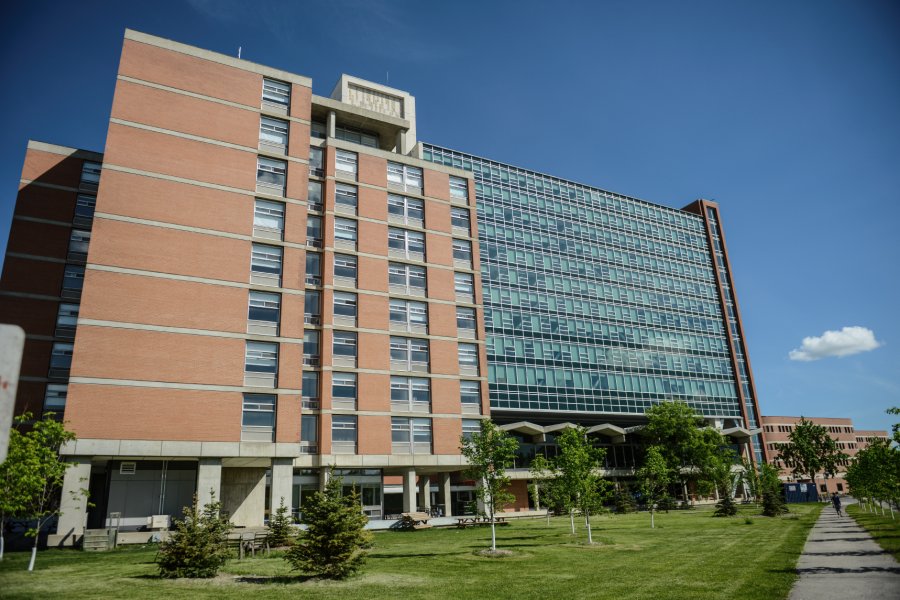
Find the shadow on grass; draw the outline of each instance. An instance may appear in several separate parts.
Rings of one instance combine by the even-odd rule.
[[[311,575],[297,575],[295,576],[274,576],[270,577],[256,576],[238,576],[233,579],[238,583],[245,583],[261,585],[274,584],[283,585],[301,583],[319,578]]]

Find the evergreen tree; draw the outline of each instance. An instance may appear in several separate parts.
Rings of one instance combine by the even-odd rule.
[[[304,504],[301,521],[307,528],[299,533],[296,543],[284,556],[294,569],[329,579],[342,579],[356,572],[364,563],[366,556],[365,550],[373,546],[372,534],[364,529],[369,519],[362,511],[359,493],[354,487],[350,494],[342,495],[342,479],[331,475],[324,492],[314,492]]]
[[[763,516],[775,517],[785,513],[789,512],[784,500],[784,490],[783,485],[778,475],[778,470],[770,464],[765,463],[760,465],[759,476],[759,484],[762,498],[763,512]]]
[[[213,578],[229,556],[227,537],[231,527],[227,515],[220,514],[222,504],[216,501],[213,493],[210,502],[200,509],[196,493],[191,506],[183,509],[184,518],[175,522],[175,531],[169,539],[160,543],[159,552],[156,560],[161,576],[165,578]]]
[[[267,543],[272,547],[278,547],[287,546],[293,544],[294,530],[292,526],[293,520],[287,507],[284,501],[284,497],[281,497],[279,508],[276,510],[275,515],[270,518],[269,525],[269,533],[267,537]]]
[[[738,510],[733,498],[735,475],[732,470],[735,464],[735,452],[729,448],[721,447],[713,456],[708,468],[708,474],[710,481],[714,484],[719,496],[714,516],[719,517],[726,517],[735,516]]]

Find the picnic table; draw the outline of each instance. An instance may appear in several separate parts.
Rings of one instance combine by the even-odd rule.
[[[416,530],[430,528],[433,526],[427,522],[431,519],[431,515],[425,512],[410,512],[401,514],[401,520],[403,528],[412,529]]]
[[[487,517],[469,516],[471,517],[461,517],[457,518],[457,528],[464,528],[474,526],[491,525],[491,519]],[[494,517],[493,523],[497,525],[505,525],[509,524],[505,517]]]

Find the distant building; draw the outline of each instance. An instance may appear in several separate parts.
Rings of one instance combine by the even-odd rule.
[[[826,427],[829,434],[836,442],[839,449],[852,459],[858,451],[864,449],[875,439],[890,439],[886,431],[872,430],[856,430],[850,418],[805,417],[807,421]],[[762,416],[763,436],[769,456],[775,461],[780,455],[780,448],[788,443],[790,434],[803,417],[795,416]],[[836,491],[841,494],[848,493],[849,489],[845,479],[845,467],[850,463],[846,459],[837,473],[830,474],[827,478],[820,474],[815,482],[820,493],[831,493]],[[787,481],[794,481],[795,479],[790,469],[781,468],[781,478]]]

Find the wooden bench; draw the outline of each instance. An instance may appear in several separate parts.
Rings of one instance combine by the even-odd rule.
[[[238,558],[243,560],[248,551],[251,556],[255,556],[256,550],[264,550],[268,556],[270,550],[268,542],[268,531],[257,531],[253,532],[245,531],[239,531],[228,534],[228,546],[236,550],[238,554]]]
[[[416,530],[430,528],[433,526],[427,522],[432,518],[429,514],[424,512],[411,512],[407,513],[402,513],[401,516],[402,524],[403,528]]]

